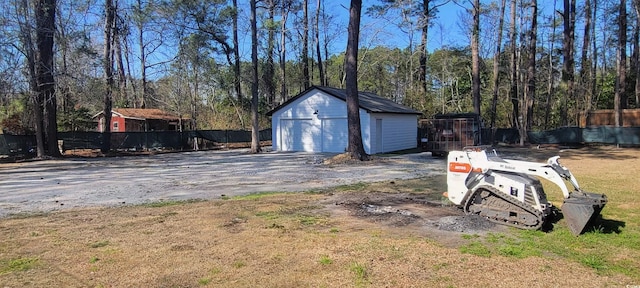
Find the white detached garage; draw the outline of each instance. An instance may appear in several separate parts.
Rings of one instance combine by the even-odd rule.
[[[272,147],[274,151],[334,152],[339,153],[345,152],[348,145],[347,110],[346,103],[346,90],[320,86],[313,86],[272,110],[266,114],[272,117]],[[410,149],[417,147],[417,118],[422,113],[369,92],[359,92],[360,115],[363,143],[366,154],[375,154]]]

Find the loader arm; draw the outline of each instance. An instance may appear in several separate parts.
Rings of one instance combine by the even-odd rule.
[[[565,180],[569,181],[576,191],[581,191],[578,183],[576,179],[567,168],[563,166],[558,162],[559,156],[556,156],[549,158],[546,164],[540,163],[516,160],[497,158],[499,157],[475,157],[469,155],[470,160],[473,167],[482,169],[483,173],[489,171],[487,170],[510,172],[515,173],[519,173],[536,176],[547,180],[558,186],[561,190],[565,199],[569,198],[570,192],[566,184]]]

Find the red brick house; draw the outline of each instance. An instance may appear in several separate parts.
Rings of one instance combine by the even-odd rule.
[[[185,119],[180,116],[169,113],[160,109],[119,108],[117,108],[112,110],[111,124],[111,132],[134,132],[157,131],[182,131],[188,122],[188,119]],[[104,131],[104,113],[101,112],[92,117],[97,120],[97,131],[102,132]]]

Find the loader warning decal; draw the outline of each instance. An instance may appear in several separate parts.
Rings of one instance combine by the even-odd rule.
[[[449,164],[449,170],[450,172],[465,173],[469,173],[472,169],[471,165],[469,163],[451,162]]]

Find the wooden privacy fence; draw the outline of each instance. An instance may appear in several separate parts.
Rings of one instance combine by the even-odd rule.
[[[612,109],[600,109],[602,110],[597,110],[579,113],[579,125],[583,128],[588,127],[611,126],[615,126],[615,111]],[[640,127],[640,109],[622,109],[621,113],[622,127]]]

